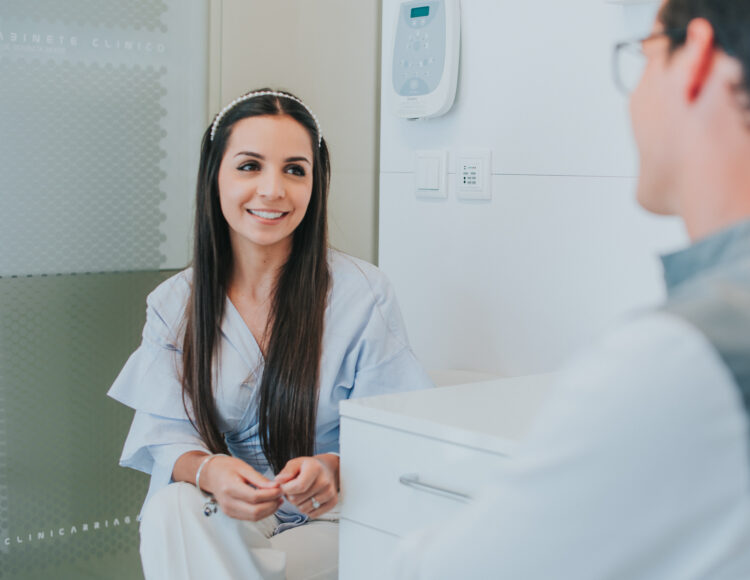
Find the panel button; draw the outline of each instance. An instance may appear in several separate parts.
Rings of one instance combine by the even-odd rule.
[[[404,83],[399,91],[398,91],[400,95],[409,96],[409,95],[414,96],[426,94],[430,92],[429,87],[423,79],[419,78],[411,78]]]

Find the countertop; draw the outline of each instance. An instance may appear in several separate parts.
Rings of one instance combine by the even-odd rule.
[[[518,443],[525,435],[551,388],[555,373],[509,378],[500,378],[481,382],[402,393],[342,401],[340,407],[341,417],[373,423],[416,434],[503,455],[511,453]]]

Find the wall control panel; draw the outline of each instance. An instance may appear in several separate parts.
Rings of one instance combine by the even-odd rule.
[[[463,149],[457,153],[457,185],[456,190],[458,198],[464,200],[492,200],[491,188],[492,182],[492,170],[491,149]]]
[[[460,34],[460,9],[459,0],[419,0],[400,3],[393,48],[391,79],[395,113],[403,118],[424,118],[440,116],[450,109],[454,101],[457,83],[459,60]]]

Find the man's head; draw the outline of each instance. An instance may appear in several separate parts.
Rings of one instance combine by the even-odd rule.
[[[705,172],[724,171],[723,163],[730,162],[734,153],[750,149],[750,0],[665,0],[650,37],[641,43],[647,62],[640,83],[631,96],[631,113],[634,131],[640,154],[641,170],[638,192],[639,203],[654,213],[685,215],[687,202],[683,198],[687,179],[710,182],[712,177]]]

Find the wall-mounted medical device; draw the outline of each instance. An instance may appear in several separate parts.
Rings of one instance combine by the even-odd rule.
[[[396,114],[407,119],[435,117],[445,114],[453,104],[456,92],[459,64],[460,42],[460,0],[418,0],[403,2],[399,5],[391,65],[392,92]]]

